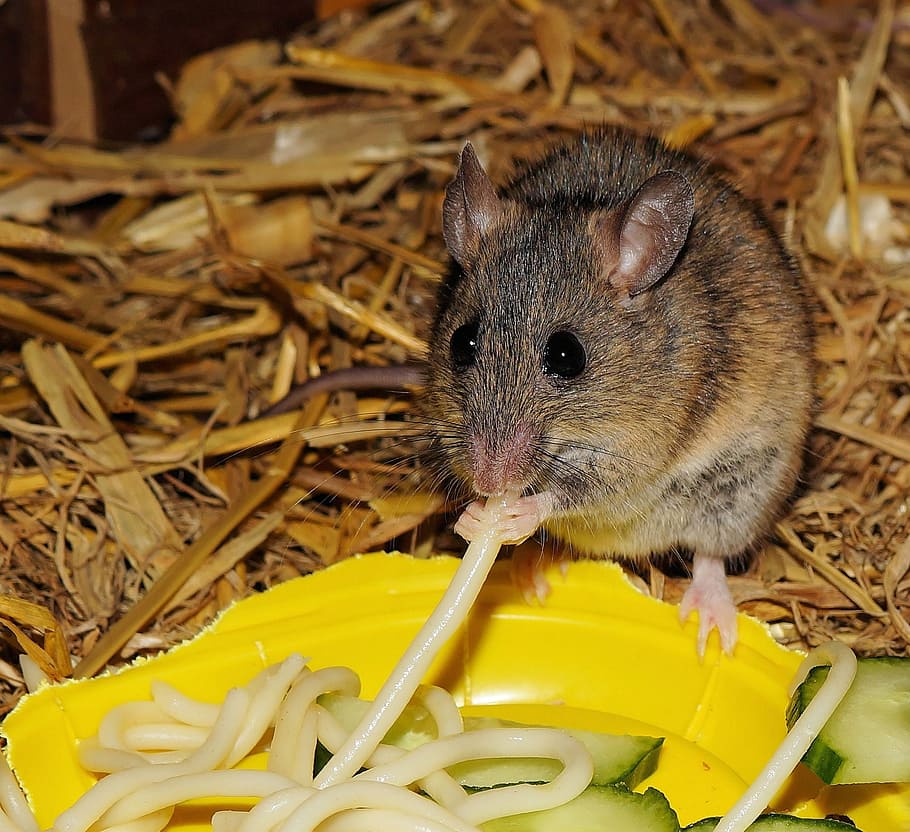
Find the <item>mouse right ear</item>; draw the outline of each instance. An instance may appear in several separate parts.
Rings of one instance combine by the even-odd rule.
[[[493,223],[501,211],[501,202],[492,183],[480,163],[470,142],[467,142],[461,152],[458,170],[447,187],[443,207],[443,236],[449,253],[461,266],[466,266],[478,251],[480,239]]]
[[[663,277],[673,265],[687,239],[694,215],[695,204],[693,187],[685,176],[675,171],[667,170],[652,176],[642,184],[627,204],[618,228],[618,237],[615,242],[617,261],[609,281],[631,299],[647,290]]]

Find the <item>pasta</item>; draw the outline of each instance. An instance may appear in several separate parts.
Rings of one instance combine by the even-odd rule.
[[[4,832],[11,830],[18,832],[39,832],[39,826],[28,805],[27,801],[6,761],[5,756],[0,755],[0,806],[2,810],[0,814],[0,826]]]
[[[219,810],[212,818],[213,832],[354,832],[387,828],[409,832],[476,832],[484,822],[511,814],[547,809],[570,801],[590,784],[594,768],[589,752],[578,740],[558,730],[543,728],[484,728],[464,733],[461,715],[451,695],[438,688],[418,686],[428,666],[453,628],[460,624],[475,599],[500,547],[499,519],[509,500],[490,501],[488,530],[471,545],[449,588],[354,731],[349,733],[317,699],[326,692],[358,696],[361,682],[352,670],[338,666],[312,671],[296,653],[259,673],[244,687],[232,689],[220,705],[198,702],[160,681],[152,685],[152,701],[121,704],[104,716],[95,738],[80,744],[79,757],[85,767],[106,776],[56,819],[54,832],[161,832],[179,803],[212,796],[248,798],[256,802],[249,811]],[[759,814],[843,697],[855,671],[855,656],[844,646],[834,644],[813,652],[806,664],[829,661],[834,665],[826,683],[754,785],[717,827],[717,832],[741,832]],[[540,757],[558,760],[562,769],[549,783],[508,785],[470,794],[444,769],[462,761],[497,757]],[[0,832],[41,832],[4,758],[0,767]],[[409,750],[380,742],[411,700],[421,704],[433,722],[437,738]],[[268,747],[266,770],[236,769],[237,764],[265,743]],[[334,756],[318,775],[313,774],[317,740]]]
[[[813,700],[796,722],[784,740],[747,791],[717,825],[714,832],[743,832],[761,813],[799,762],[846,694],[856,674],[857,660],[852,650],[840,642],[831,641],[816,648],[810,653],[799,668],[789,691],[791,695],[813,667],[822,664],[831,664],[831,669],[825,682]]]
[[[210,795],[260,798],[254,809],[230,822],[235,832],[254,832],[310,830],[350,809],[370,809],[400,813],[432,828],[476,832],[476,824],[511,812],[556,806],[576,796],[589,784],[592,774],[591,756],[578,741],[559,731],[548,729],[484,729],[466,734],[461,731],[461,717],[452,697],[439,689],[421,689],[417,696],[437,722],[440,739],[410,751],[378,745],[368,762],[372,767],[350,780],[317,790],[312,784],[312,768],[300,782],[276,770],[299,764],[285,749],[299,748],[304,737],[311,765],[316,738],[331,749],[345,742],[348,733],[316,701],[317,693],[341,689],[356,694],[360,682],[348,668],[329,668],[313,672],[302,666],[300,656],[291,656],[281,664],[260,673],[247,687],[230,691],[205,742],[192,751],[177,749],[184,759],[137,765],[131,755],[129,767],[107,775],[54,824],[59,832],[85,832],[88,828],[121,830],[138,821],[147,821],[149,830],[163,829],[175,804]],[[564,769],[550,784],[516,786],[470,795],[441,769],[463,759],[509,756],[551,757],[562,761]],[[267,771],[230,769],[238,749],[251,750],[272,723],[277,728],[274,743],[284,760],[270,761]],[[132,714],[149,714],[148,703],[133,703],[108,713],[99,731],[121,747],[130,730]],[[156,731],[136,735],[150,738],[157,749],[169,735],[182,746],[185,734],[158,723]],[[93,753],[112,751],[141,757],[148,751],[137,745],[129,752],[100,745],[93,744]],[[273,696],[263,703],[262,692],[276,687],[288,691],[280,707]],[[434,800],[406,789],[414,783],[424,784]],[[304,711],[295,721],[296,737],[290,732],[292,711]],[[357,828],[353,819],[327,828]],[[306,724],[314,714],[315,731]],[[285,732],[281,744],[277,740],[279,730]],[[258,703],[250,691],[261,694]]]
[[[516,496],[511,495],[500,498],[491,498],[487,505],[487,528],[471,542],[453,579],[440,601],[390,675],[367,714],[316,781],[317,788],[328,786],[354,774],[394,723],[415,691],[449,633],[464,621],[482,586],[504,541],[500,537],[500,526],[504,512]]]

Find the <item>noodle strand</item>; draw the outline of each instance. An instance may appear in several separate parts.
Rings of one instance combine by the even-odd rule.
[[[799,681],[791,688],[791,693],[805,677],[810,669],[816,665],[830,663],[831,667],[825,682],[747,791],[716,826],[714,832],[743,832],[763,811],[802,758],[840,703],[853,682],[857,669],[857,659],[852,650],[841,642],[830,641],[812,650],[797,672],[796,677]]]
[[[104,829],[126,822],[139,815],[143,816],[195,799],[218,795],[225,798],[234,797],[251,797],[262,798],[284,789],[293,788],[293,782],[282,776],[271,772],[254,770],[218,770],[177,776],[162,781],[148,784],[124,797],[109,808],[99,821]]]
[[[380,809],[351,809],[332,817],[319,825],[319,832],[372,832],[393,829],[397,832],[457,832],[452,826],[430,820],[424,817],[410,814],[405,812]]]
[[[374,808],[414,814],[451,828],[453,832],[479,832],[476,828],[427,798],[391,784],[354,780],[317,791],[296,810],[290,816],[279,828],[281,832],[312,832],[321,822],[343,810],[361,808]]]
[[[249,706],[249,695],[242,689],[233,689],[227,694],[211,734],[204,745],[182,762],[170,765],[148,765],[115,772],[104,778],[58,817],[54,825],[57,832],[84,832],[96,821],[117,801],[144,785],[173,777],[179,774],[189,774],[216,768],[226,757],[243,727],[244,716]]]
[[[344,667],[330,667],[304,675],[295,682],[281,707],[276,722],[268,765],[270,770],[284,774],[304,784],[313,783],[313,756],[316,738],[316,717],[312,710],[312,705],[321,694],[332,692],[339,692],[349,696],[357,696],[360,692],[360,679],[351,669]]]
[[[297,786],[278,791],[257,803],[241,820],[235,832],[266,832],[282,823],[301,805],[316,792],[312,787]]]
[[[352,734],[315,781],[317,787],[322,788],[350,777],[360,768],[403,711],[451,630],[461,624],[478,595],[502,544],[501,518],[511,498],[504,497],[498,500],[490,499],[488,503],[489,521],[482,533],[470,543],[456,573],[439,602],[391,673],[373,703]]]
[[[479,730],[441,739],[408,752],[395,762],[373,768],[358,775],[355,780],[373,780],[407,786],[430,773],[466,759],[485,759],[505,757],[539,757],[556,759],[563,763],[564,769],[551,782],[540,784],[519,784],[481,791],[465,797],[460,806],[454,808],[458,815],[472,823],[478,824],[505,815],[549,809],[564,804],[585,790],[593,778],[593,763],[590,753],[580,741],[556,729],[540,728],[513,729],[509,727]]]
[[[11,822],[22,832],[39,832],[40,828],[32,812],[15,776],[10,768],[5,755],[0,754],[0,807],[2,807],[4,817]]]
[[[217,718],[219,709],[217,705],[201,702],[185,695],[168,683],[161,680],[152,680],[151,685],[151,692],[153,700],[158,707],[173,720],[179,722],[200,727],[210,728]]]

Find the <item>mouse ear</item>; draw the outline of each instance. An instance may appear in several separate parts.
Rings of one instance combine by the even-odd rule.
[[[666,274],[676,260],[687,238],[694,214],[694,191],[688,179],[676,171],[665,171],[651,177],[642,184],[629,202],[621,219],[616,244],[616,265],[609,277],[610,283],[631,298],[646,291]]]
[[[447,187],[443,207],[443,235],[447,248],[454,259],[464,266],[476,255],[480,239],[501,212],[501,202],[492,183],[481,165],[471,144],[467,142],[461,152],[458,171]]]

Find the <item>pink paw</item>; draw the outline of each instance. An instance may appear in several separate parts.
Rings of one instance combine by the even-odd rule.
[[[537,494],[530,496],[517,498],[507,506],[499,524],[502,542],[508,545],[517,545],[531,536],[547,516],[547,499],[545,495]],[[469,542],[474,539],[485,525],[486,507],[485,502],[477,500],[470,503],[455,524],[454,531]]]
[[[737,639],[737,630],[736,607],[727,583],[724,566],[724,561],[720,558],[696,555],[693,564],[693,578],[681,601],[679,613],[682,623],[687,620],[692,611],[697,611],[699,619],[697,646],[699,656],[704,656],[708,638],[712,629],[717,628],[722,648],[729,656],[733,652]]]
[[[475,500],[467,506],[454,525],[454,531],[468,542],[471,542],[480,532],[484,525],[484,520],[486,509],[484,501],[479,500]]]

